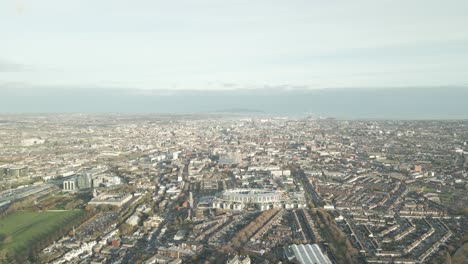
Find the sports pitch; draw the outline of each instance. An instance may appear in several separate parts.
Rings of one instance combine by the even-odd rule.
[[[35,242],[58,229],[69,220],[81,215],[83,211],[77,210],[72,211],[44,212],[33,212],[19,211],[5,217],[0,218],[0,253],[17,254],[26,249]]]

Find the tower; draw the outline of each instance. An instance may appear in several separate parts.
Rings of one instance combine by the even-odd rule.
[[[189,195],[189,204],[191,209],[192,209],[194,205],[193,194],[190,190]]]

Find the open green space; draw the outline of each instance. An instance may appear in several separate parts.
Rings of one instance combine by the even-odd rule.
[[[45,237],[67,223],[71,219],[78,217],[83,214],[83,210],[74,210],[72,211],[49,211],[41,212],[19,211],[4,217],[0,218],[0,255],[9,254],[17,254],[31,246],[36,242]]]
[[[443,192],[445,193],[440,193],[439,196],[441,203],[445,205],[449,205],[453,203],[454,201],[454,196],[452,192]]]
[[[426,194],[427,193],[436,193],[436,190],[434,188],[428,187],[423,187],[422,192],[422,193]]]

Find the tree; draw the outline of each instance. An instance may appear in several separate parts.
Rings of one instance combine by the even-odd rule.
[[[131,225],[127,223],[123,223],[119,226],[119,230],[120,234],[124,236],[129,235],[133,233],[134,227]]]

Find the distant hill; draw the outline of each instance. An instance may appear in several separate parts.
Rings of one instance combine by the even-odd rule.
[[[228,109],[218,110],[214,111],[214,113],[264,113],[264,111],[255,109],[241,108],[230,108],[232,109]]]
[[[290,90],[280,89],[274,89],[215,91],[181,91],[114,89],[58,89],[34,88],[8,89],[8,87],[0,87],[0,112],[7,113],[25,113],[76,112],[99,113],[113,112],[120,113],[163,113],[167,114],[202,113],[234,113],[289,116],[300,117],[312,116],[319,117],[333,117],[340,119],[468,119],[468,87],[440,87],[384,88],[367,89],[359,88],[313,89],[294,89]]]

